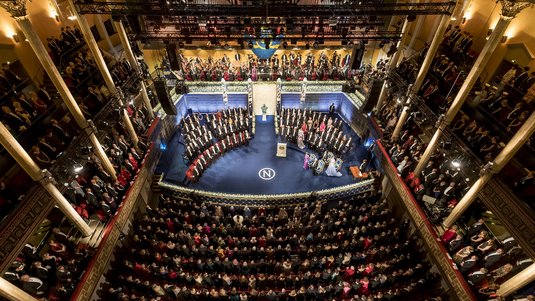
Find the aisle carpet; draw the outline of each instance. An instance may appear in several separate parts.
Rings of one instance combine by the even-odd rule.
[[[311,170],[303,170],[304,150],[300,150],[295,145],[288,144],[287,158],[276,157],[277,138],[274,127],[273,116],[268,116],[268,121],[262,122],[261,117],[257,115],[256,124],[256,132],[249,145],[234,149],[218,159],[206,170],[197,183],[187,185],[188,188],[217,192],[249,194],[277,194],[303,192],[320,190],[355,183],[354,179],[348,173],[348,165],[358,165],[362,158],[366,156],[366,148],[361,145],[357,135],[353,134],[354,145],[351,154],[346,156],[343,168],[341,170],[343,176],[338,178],[325,176],[325,174],[314,176]],[[172,139],[160,161],[157,172],[164,172],[164,181],[172,184],[181,185],[188,167],[182,157],[184,150],[181,134],[176,134]],[[275,172],[275,177],[270,180],[263,180],[259,175],[259,171],[263,168],[272,168]],[[346,127],[345,131],[351,131]]]

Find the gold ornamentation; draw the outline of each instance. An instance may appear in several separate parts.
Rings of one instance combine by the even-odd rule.
[[[502,16],[505,18],[515,18],[517,14],[521,12],[524,9],[533,5],[534,4],[528,1],[519,1],[503,0],[499,0],[499,1],[502,5]]]
[[[26,16],[27,12],[26,11],[26,0],[17,0],[13,1],[0,1],[0,7],[4,8],[6,11],[10,13],[13,18],[22,17]]]

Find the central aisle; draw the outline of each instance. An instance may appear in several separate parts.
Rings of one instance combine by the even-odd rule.
[[[254,137],[250,142],[248,146],[244,146],[228,152],[213,163],[204,173],[198,182],[185,186],[189,188],[215,192],[247,194],[278,194],[314,191],[350,184],[355,182],[347,172],[348,161],[341,170],[343,176],[339,178],[328,177],[324,174],[315,177],[310,170],[303,170],[304,152],[294,149],[289,143],[286,158],[276,157],[277,138],[274,127],[273,116],[269,116],[267,122],[262,122],[259,115],[256,120],[256,132]],[[176,134],[166,151],[174,153],[172,157],[168,153],[163,156],[159,167],[165,172],[161,166],[169,167],[163,181],[181,186],[187,166],[183,163],[182,154],[184,149],[183,145],[178,143],[180,135]],[[261,179],[258,172],[264,168],[270,168],[275,171],[275,176],[270,180]],[[360,147],[354,146],[353,153],[357,149],[362,152]],[[351,159],[356,160],[355,155]]]

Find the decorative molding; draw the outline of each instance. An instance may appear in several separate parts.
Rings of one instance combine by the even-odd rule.
[[[381,161],[386,176],[399,196],[411,219],[418,231],[425,244],[428,253],[434,260],[445,279],[456,294],[458,300],[477,300],[460,273],[434,231],[431,225],[416,202],[411,194],[409,189],[397,173],[397,171],[380,142],[378,142],[378,147],[375,148],[377,156]]]
[[[0,7],[4,8],[8,13],[10,13],[13,18],[18,18],[23,17],[27,15],[26,10],[26,0],[15,0],[11,1],[0,1]]]
[[[522,248],[524,252],[535,259],[535,215],[534,211],[527,207],[525,203],[515,197],[512,192],[507,189],[504,185],[495,179],[491,179],[478,194],[479,198],[492,213],[498,217]]]
[[[3,274],[11,265],[15,258],[19,255],[27,240],[54,206],[53,200],[42,186],[37,185],[35,190],[29,190],[27,194],[31,197],[26,198],[23,202],[4,224],[0,233],[0,274]]]
[[[511,19],[516,17],[516,15],[522,11],[524,9],[528,7],[532,7],[533,3],[529,1],[519,1],[503,0],[499,0],[499,1],[502,5],[502,10],[501,14],[503,18],[507,18]]]
[[[149,175],[149,170],[153,167],[150,161],[146,159],[152,156],[150,152],[145,158],[145,163],[137,176],[134,183],[127,192],[127,196],[119,209],[120,211],[109,224],[111,228],[105,230],[106,232],[97,252],[91,261],[88,268],[85,272],[82,279],[77,288],[71,300],[90,300],[94,290],[95,290],[103,273],[106,269],[113,254],[115,247],[123,229],[132,215],[133,210],[137,207],[137,202],[143,199],[138,197]]]
[[[260,206],[266,207],[277,206],[286,206],[300,204],[312,198],[332,199],[339,198],[358,193],[363,193],[373,191],[372,185],[376,179],[371,178],[358,183],[313,192],[309,192],[286,194],[260,195],[242,194],[232,194],[195,190],[180,186],[164,182],[159,182],[159,186],[165,191],[178,197],[187,198],[193,198],[212,203],[224,203],[228,205],[244,206],[246,205],[251,207]]]

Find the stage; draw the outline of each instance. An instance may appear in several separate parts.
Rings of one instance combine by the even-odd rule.
[[[324,173],[315,177],[311,170],[303,170],[304,153],[308,149],[302,150],[288,142],[287,157],[276,157],[276,148],[279,141],[274,129],[273,116],[269,116],[266,122],[261,122],[261,116],[256,116],[256,132],[248,146],[242,146],[226,153],[212,164],[203,174],[198,182],[184,186],[192,189],[216,192],[239,194],[284,194],[322,190],[355,183],[348,169],[349,165],[358,165],[366,155],[366,149],[361,143],[360,139],[344,123],[344,132],[352,132],[353,144],[351,152],[344,157],[344,164],[340,171],[344,175],[340,177],[329,177]],[[188,167],[182,157],[184,150],[181,134],[177,132],[167,146],[157,168],[157,173],[164,173],[163,181],[172,184],[182,186],[186,171]]]

